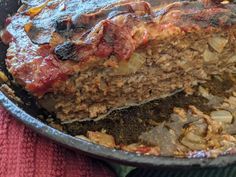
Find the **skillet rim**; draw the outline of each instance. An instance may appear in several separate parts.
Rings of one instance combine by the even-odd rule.
[[[201,159],[177,158],[173,157],[149,156],[142,155],[134,153],[127,152],[120,150],[116,150],[105,147],[97,144],[91,143],[81,139],[71,136],[53,128],[37,119],[37,118],[31,115],[26,112],[15,103],[8,98],[4,93],[0,91],[0,104],[14,116],[17,120],[21,122],[34,131],[48,138],[72,149],[78,150],[87,155],[104,160],[112,161],[117,162],[123,164],[136,166],[141,167],[167,168],[174,168],[213,167],[221,167],[229,165],[236,164],[236,154],[234,155],[221,156],[217,158],[213,159],[209,159],[205,158]],[[3,16],[7,16],[8,13],[11,14],[16,11],[16,10],[20,4],[19,1],[4,0],[0,2],[0,9],[4,9],[4,11],[1,15],[1,19],[6,18]]]
[[[0,104],[12,115],[19,121],[23,123],[28,127],[39,134],[44,136],[65,146],[71,149],[79,150],[80,152],[84,153],[89,156],[97,158],[102,160],[106,160],[116,162],[127,165],[135,166],[140,167],[149,167],[162,168],[169,167],[173,168],[200,167],[223,167],[229,165],[236,164],[236,155],[231,155],[221,156],[213,159],[205,158],[196,159],[186,158],[167,157],[142,155],[104,147],[104,146],[96,144],[71,136],[53,128],[37,119],[26,112],[15,103],[8,98],[1,90],[0,92]]]

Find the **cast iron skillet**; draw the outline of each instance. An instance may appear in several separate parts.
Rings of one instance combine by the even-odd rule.
[[[17,105],[15,101],[11,101],[8,97],[8,95],[0,91],[0,104],[4,106],[15,118],[23,123],[32,129],[36,132],[68,147],[74,149],[78,150],[84,154],[97,158],[105,160],[118,162],[124,164],[143,167],[204,167],[217,167],[229,165],[236,164],[236,155],[224,156],[219,157],[215,159],[193,159],[183,158],[183,159],[171,157],[164,157],[146,156],[140,155],[133,153],[123,152],[125,151],[111,149],[76,138],[52,128],[41,121],[35,116],[35,112],[39,112],[35,104],[31,104],[31,106],[27,106],[25,105],[21,106]],[[14,13],[18,9],[20,4],[15,0],[0,0],[0,27],[2,27],[4,19],[10,14]],[[6,72],[4,60],[7,47],[0,43],[0,69]],[[18,96],[19,94],[23,101],[24,102],[32,102],[31,98],[23,91],[20,89],[12,86]]]

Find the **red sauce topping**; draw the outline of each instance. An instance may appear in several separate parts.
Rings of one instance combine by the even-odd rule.
[[[235,25],[236,21],[235,8],[235,4],[222,5],[214,4],[209,7],[199,2],[177,2],[155,11],[156,0],[151,0],[147,2],[122,1],[118,3],[118,0],[87,0],[83,1],[73,0],[64,0],[65,7],[61,9],[61,1],[51,1],[50,3],[42,5],[43,9],[34,9],[35,15],[21,12],[6,20],[6,29],[1,36],[2,40],[6,43],[10,43],[6,61],[8,69],[15,79],[29,91],[35,95],[40,96],[48,92],[57,91],[55,85],[65,80],[74,73],[74,65],[86,64],[89,57],[94,56],[105,58],[114,55],[119,59],[124,60],[128,60],[134,51],[136,49],[149,41],[162,36],[168,30],[173,33],[179,30],[186,33],[202,29],[220,28]],[[55,51],[58,47],[65,60],[74,60],[74,62],[68,61],[62,61]],[[68,47],[63,48],[63,44],[69,41],[71,45],[64,45]],[[56,41],[53,37],[52,33],[57,33]],[[27,25],[27,29],[25,32],[25,25]],[[71,56],[71,51],[67,50],[74,50]]]

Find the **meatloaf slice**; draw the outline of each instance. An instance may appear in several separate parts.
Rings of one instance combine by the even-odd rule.
[[[166,4],[161,4],[156,0],[141,1],[127,0],[123,1],[111,0],[102,1],[94,0],[79,1],[75,0],[48,0],[41,4],[31,3],[35,6],[24,5],[17,14],[7,21],[8,25],[2,35],[2,39],[9,45],[6,61],[8,69],[16,81],[32,94],[36,96],[42,106],[54,113],[65,123],[77,120],[99,119],[114,109],[120,109],[170,95],[179,90],[186,89],[201,82],[207,81],[211,75],[226,72],[235,72],[236,55],[235,50],[236,43],[235,39],[236,33],[236,5],[232,2],[211,1],[207,0],[173,2]]]

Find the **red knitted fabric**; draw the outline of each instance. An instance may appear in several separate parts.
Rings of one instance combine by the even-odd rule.
[[[9,115],[7,111],[0,107],[0,177],[112,177],[116,175],[107,167],[102,163],[98,161],[64,148],[48,139],[40,136],[33,132],[22,124]]]

